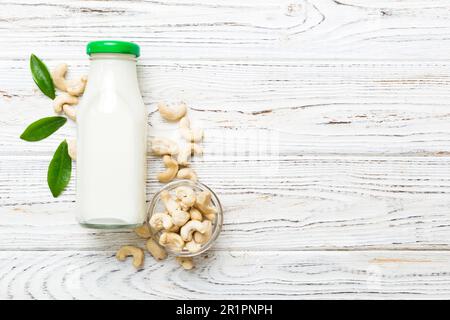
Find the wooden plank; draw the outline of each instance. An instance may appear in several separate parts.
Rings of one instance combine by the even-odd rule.
[[[379,248],[392,249],[450,249],[450,217],[447,212],[450,205],[450,161],[448,157],[393,157],[299,156],[279,159],[253,159],[249,158],[202,161],[192,165],[197,169],[201,181],[212,187],[218,194],[225,209],[225,223],[216,248],[222,250],[270,250],[359,249]],[[24,248],[31,250],[62,250],[69,249],[96,250],[115,249],[125,243],[140,243],[130,231],[108,232],[82,229],[74,221],[74,182],[60,198],[53,198],[46,186],[46,170],[50,156],[26,156],[0,157],[0,249],[9,250]],[[155,181],[154,173],[162,169],[160,160],[151,158],[148,163],[149,169],[147,198],[151,197],[161,185]]]
[[[396,63],[326,62],[290,63],[276,62],[256,63],[211,61],[179,64],[164,62],[156,64],[141,64],[139,72],[144,99],[149,109],[149,134],[154,135],[173,134],[175,126],[164,123],[155,111],[157,101],[186,101],[192,108],[191,115],[206,131],[205,149],[212,154],[256,155],[257,149],[266,149],[281,155],[316,154],[388,154],[393,155],[448,154],[450,150],[449,106],[450,96],[450,65],[445,63]],[[5,75],[0,88],[0,116],[2,123],[0,127],[0,154],[31,153],[50,154],[64,137],[74,135],[74,125],[70,124],[45,141],[32,144],[21,141],[17,138],[27,125],[40,117],[52,115],[51,101],[37,92],[29,74],[27,61],[0,61],[0,73]],[[71,63],[76,74],[87,70],[86,60]],[[57,61],[51,61],[49,65],[55,65]]]
[[[197,268],[191,271],[182,270],[172,259],[158,263],[148,257],[142,272],[137,272],[128,261],[124,263],[118,262],[112,252],[80,252],[0,251],[0,299],[7,299],[202,299],[323,299],[362,298],[385,299],[448,299],[450,295],[450,252],[407,252],[403,251],[387,252],[262,252],[210,252],[207,257],[197,258]]]
[[[176,62],[162,60],[148,62],[142,61],[138,62],[138,75],[144,100],[149,104],[155,103],[162,99],[169,100],[179,99],[209,110],[224,106],[227,110],[251,113],[264,111],[268,108],[301,107],[331,103],[342,104],[379,104],[384,103],[399,104],[400,102],[412,104],[445,104],[448,100],[450,64],[446,62],[388,61],[372,62],[350,61],[340,62],[332,60],[314,61],[295,61],[285,62],[278,60],[262,62],[251,62],[243,60]],[[7,101],[14,98],[31,98],[44,97],[39,94],[30,74],[28,57],[24,59],[0,61],[0,72],[4,75],[1,80],[1,97]],[[69,78],[88,73],[89,62],[87,58],[73,60],[55,59],[48,59],[44,56],[46,62],[51,69],[63,61],[69,64]]]
[[[446,59],[450,41],[448,34],[450,28],[449,3],[444,0],[437,0],[422,2],[413,0],[395,1],[346,0],[342,1],[323,0],[301,1],[278,0],[264,1],[184,1],[177,0],[160,2],[150,1],[81,1],[63,2],[55,0],[40,3],[30,0],[16,1],[3,1],[0,13],[0,58],[17,58],[29,55],[23,48],[28,48],[36,53],[57,58],[74,58],[84,54],[86,42],[113,34],[116,38],[134,40],[142,46],[143,56],[147,58],[193,59],[204,58],[240,58],[263,59],[272,58],[383,59],[426,58]]]

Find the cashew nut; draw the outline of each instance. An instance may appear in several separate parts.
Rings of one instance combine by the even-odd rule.
[[[204,215],[216,214],[217,213],[217,209],[211,204],[211,193],[207,191],[203,191],[198,193],[197,192],[195,207],[201,211]]]
[[[151,140],[151,148],[154,154],[159,156],[168,155],[174,155],[178,153],[178,147],[177,143],[169,139],[165,138],[155,138]]]
[[[166,103],[160,102],[158,105],[158,109],[160,113],[163,118],[169,121],[176,121],[183,117],[186,113],[187,112],[187,108],[185,103],[181,103],[173,107],[169,107]]]
[[[203,220],[203,216],[201,212],[197,209],[195,208],[191,208],[189,212],[190,214],[190,218],[191,220],[195,220],[202,221]]]
[[[157,174],[157,178],[160,182],[165,183],[170,181],[177,176],[178,169],[178,165],[177,161],[172,158],[168,154],[163,157],[164,166],[165,164],[166,169],[164,172]]]
[[[180,204],[171,197],[170,193],[166,190],[165,190],[161,193],[160,197],[165,207],[171,216],[173,221],[173,224],[178,226],[182,226],[188,221],[190,217],[189,213],[185,212],[186,211],[181,210]]]
[[[188,242],[185,245],[185,247],[189,252],[194,253],[195,253],[201,250],[202,246],[202,245],[198,243],[193,240]]]
[[[85,76],[80,77],[78,80],[66,80],[65,78],[68,68],[67,64],[59,64],[51,73],[51,74],[55,87],[62,91],[68,92],[71,95],[76,96],[80,96],[84,91],[87,81],[87,77]]]
[[[173,221],[171,216],[166,213],[153,213],[151,217],[149,222],[151,227],[158,231],[162,229],[169,230],[173,225]]]
[[[144,239],[147,239],[151,237],[151,232],[148,224],[146,223],[141,226],[134,229],[134,232],[140,237]]]
[[[144,251],[140,248],[133,246],[128,245],[120,248],[116,254],[116,258],[120,261],[124,261],[128,256],[132,256],[133,258],[133,263],[134,267],[138,268],[142,266],[144,261]]]
[[[166,252],[157,242],[152,239],[148,239],[147,244],[146,242],[146,247],[150,254],[157,260],[163,260],[167,257],[167,253]]]
[[[183,117],[179,122],[180,132],[184,139],[190,142],[198,142],[202,140],[203,138],[203,130],[198,128],[191,128],[189,119],[187,117]]]
[[[181,251],[183,248],[185,243],[179,234],[171,232],[163,232],[160,237],[159,240],[159,244],[168,248],[171,250],[176,251]]]
[[[171,232],[178,233],[180,229],[180,226],[178,226],[174,224],[171,228],[166,231]]]
[[[214,213],[211,213],[207,214],[203,214],[204,217],[208,220],[214,222],[216,218],[216,214]]]
[[[192,150],[190,145],[185,145],[178,154],[177,159],[178,164],[183,166],[187,166],[190,164],[189,161],[189,160],[191,156]]]
[[[62,107],[62,111],[66,114],[67,117],[76,122],[76,110],[74,106],[66,104],[65,103]]]
[[[54,110],[57,114],[58,113],[62,112],[63,108],[63,106],[67,104],[69,105],[73,105],[78,103],[78,98],[74,96],[72,96],[66,93],[64,93],[62,94],[57,96],[54,100]]]
[[[180,186],[175,189],[175,194],[176,198],[180,200],[180,204],[182,209],[186,211],[190,209],[195,203],[196,198],[195,193],[195,191],[191,188],[187,186]]]
[[[194,268],[194,263],[192,258],[188,257],[176,257],[176,261],[186,270],[190,270]]]
[[[193,143],[187,143],[181,150],[178,154],[177,161],[179,165],[185,166],[189,166],[189,160],[192,155],[202,155],[203,153],[203,149],[199,144]]]
[[[79,96],[83,94],[87,83],[87,78],[86,76],[82,76],[77,80],[72,80],[66,81],[67,85],[67,92],[71,95],[75,96]]]
[[[66,74],[68,69],[68,65],[64,63],[58,65],[52,70],[51,74],[55,87],[62,91],[67,91],[67,89],[65,77]]]
[[[160,195],[160,198],[164,205],[167,211],[172,215],[175,211],[180,210],[180,205],[175,201],[167,190],[163,190]]]
[[[173,221],[174,225],[178,226],[180,227],[185,225],[188,220],[189,222],[190,217],[189,213],[180,209],[171,214]]]
[[[177,174],[177,178],[182,179],[188,179],[193,181],[197,181],[198,180],[197,175],[193,169],[191,168],[183,168],[179,170]]]
[[[75,161],[76,161],[77,157],[77,144],[75,139],[68,139],[70,140],[66,140],[68,145],[68,153],[71,159]]]
[[[180,231],[180,235],[184,241],[191,241],[192,239],[192,234],[197,231],[197,232],[204,233],[206,232],[206,225],[205,225],[201,222],[197,220],[190,220],[190,221],[185,224],[185,225],[181,227]]]
[[[212,230],[213,230],[211,221],[207,220],[206,220],[201,223],[205,226],[206,230],[203,234],[199,232],[195,232],[193,236],[196,243],[200,244],[204,244],[205,243],[210,239],[212,234]]]

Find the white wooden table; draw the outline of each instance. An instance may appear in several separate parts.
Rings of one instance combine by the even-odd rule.
[[[450,1],[433,0],[375,1],[368,0],[252,1],[233,0],[107,1],[43,1],[1,0],[0,13],[0,298],[50,299],[95,298],[211,298],[215,299],[282,298],[450,298]],[[143,50],[138,69],[143,96],[149,111],[149,132],[154,136],[168,128],[155,111],[156,102],[182,100],[192,107],[191,116],[205,128],[207,136],[204,145],[207,154],[193,163],[202,181],[218,192],[226,211],[224,229],[213,251],[199,259],[196,270],[184,271],[171,259],[159,264],[148,257],[143,270],[137,273],[130,263],[118,263],[113,254],[121,244],[143,244],[130,232],[103,232],[80,228],[74,220],[74,183],[58,198],[53,198],[46,185],[46,171],[51,156],[62,138],[74,136],[76,126],[71,123],[46,140],[34,144],[21,141],[18,137],[29,122],[52,114],[51,102],[35,89],[28,67],[29,53],[35,53],[51,66],[67,61],[74,75],[87,72],[89,62],[84,52],[87,41],[107,38],[137,41]],[[159,187],[154,174],[161,169],[160,160],[149,156],[148,200]]]

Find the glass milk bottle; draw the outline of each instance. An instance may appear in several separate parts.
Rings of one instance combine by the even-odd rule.
[[[117,41],[96,41],[88,44],[87,52],[90,57],[90,68],[87,86],[77,116],[77,219],[82,226],[93,228],[131,228],[143,223],[146,215],[146,195],[145,191],[146,171],[146,135],[147,113],[139,89],[136,70],[136,61],[140,51],[139,46],[133,43]]]

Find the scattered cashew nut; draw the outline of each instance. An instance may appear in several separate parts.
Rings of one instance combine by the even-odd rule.
[[[194,232],[198,232],[202,233],[202,234],[206,232],[206,225],[205,225],[201,222],[197,220],[190,220],[190,221],[185,224],[185,225],[181,227],[180,231],[180,235],[184,241],[190,241],[192,240],[192,236]]]
[[[77,158],[77,144],[75,139],[68,139],[67,141],[66,139],[68,146],[68,153],[71,159],[75,161]]]
[[[153,213],[151,217],[149,222],[151,227],[158,231],[162,229],[168,230],[172,228],[173,224],[173,221],[171,216],[166,213]]]
[[[140,237],[144,239],[147,239],[151,237],[151,232],[148,224],[146,223],[141,226],[134,229],[134,232]]]
[[[51,74],[55,87],[62,91],[67,91],[67,88],[65,76],[67,72],[68,68],[68,64],[63,63],[58,65],[52,70]]]
[[[57,96],[54,100],[54,111],[57,113],[61,113],[63,109],[63,106],[67,104],[68,105],[73,105],[78,103],[78,98],[74,96],[72,96],[66,93],[64,93],[62,94]]]
[[[154,154],[159,156],[170,155],[174,155],[178,153],[178,147],[177,143],[167,138],[155,138],[151,140],[151,148]]]
[[[198,180],[197,175],[193,169],[191,168],[183,168],[179,170],[177,174],[177,178],[182,179],[188,179],[193,181],[197,181]]]
[[[152,239],[148,239],[147,244],[146,242],[146,247],[150,254],[157,260],[163,260],[167,257],[167,253],[166,252],[156,241]]]
[[[180,200],[180,204],[182,209],[186,211],[192,207],[195,203],[196,199],[195,191],[191,188],[187,186],[180,186],[175,189],[175,194],[176,198]]]
[[[72,80],[66,81],[67,85],[67,93],[74,96],[79,96],[83,94],[87,83],[87,78],[86,76],[82,76],[77,80]]]
[[[207,191],[203,191],[198,193],[197,192],[195,207],[201,211],[204,215],[216,214],[217,213],[217,209],[211,204],[211,193]]]
[[[159,240],[159,244],[168,248],[174,251],[181,251],[183,248],[185,243],[181,236],[179,234],[171,232],[163,232],[160,237]]]
[[[192,150],[190,145],[187,145],[183,147],[178,154],[177,159],[178,164],[183,166],[187,166],[190,164],[189,161],[189,160],[191,156]]]
[[[203,244],[207,242],[211,237],[213,228],[212,225],[211,221],[207,220],[206,220],[202,222],[206,230],[203,234],[199,232],[195,232],[193,236],[196,243],[201,244]]]
[[[186,145],[179,151],[177,159],[178,164],[184,166],[189,166],[189,160],[192,155],[202,155],[203,153],[203,149],[199,144],[193,143],[189,143]]]
[[[187,107],[185,103],[181,103],[173,107],[170,107],[165,103],[162,102],[158,104],[158,109],[160,113],[163,118],[169,121],[177,121],[181,118],[184,117],[187,111]]]
[[[192,258],[190,257],[176,257],[176,261],[186,270],[190,270],[194,268],[194,263]]]
[[[144,259],[144,251],[140,248],[133,246],[128,245],[120,248],[116,254],[116,258],[120,261],[124,261],[128,256],[132,256],[133,258],[133,266],[137,268],[141,267],[143,265]]]
[[[164,166],[165,164],[166,170],[163,172],[158,174],[157,177],[158,180],[163,183],[169,182],[177,176],[178,168],[178,162],[171,157],[172,156],[166,155],[163,157]]]
[[[74,106],[68,104],[64,104],[62,107],[62,111],[66,114],[67,117],[76,122],[76,110]]]
[[[204,133],[202,129],[196,128],[191,128],[189,119],[187,117],[183,117],[179,122],[180,132],[184,139],[190,142],[198,142],[202,140],[203,139],[203,135]]]
[[[63,63],[58,65],[51,73],[51,74],[55,87],[62,91],[64,91],[74,96],[80,96],[84,91],[87,81],[87,77],[83,76],[76,80],[66,80],[65,78],[68,68],[67,64]]]

